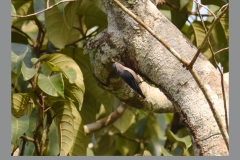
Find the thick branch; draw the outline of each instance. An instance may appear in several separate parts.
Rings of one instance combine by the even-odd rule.
[[[118,6],[113,3],[102,0],[108,15],[108,29],[97,36],[92,40],[88,44],[85,51],[95,49],[94,61],[93,66],[94,70],[94,74],[100,86],[106,90],[118,96],[119,99],[137,108],[141,108],[151,99],[151,95],[144,100],[140,97],[120,80],[113,72],[110,59],[113,58],[130,68],[143,77],[144,81],[149,83],[146,85],[159,87],[164,94],[171,100],[191,132],[195,155],[228,155],[228,151],[223,138],[217,124],[209,107],[209,103],[206,99],[206,94],[211,100],[221,116],[221,120],[224,120],[224,115],[222,95],[220,83],[220,78],[219,74],[206,58],[200,55],[195,64],[194,69],[198,75],[203,87],[208,92],[202,92],[196,80],[189,71],[182,67],[182,64],[180,63],[181,57],[185,57],[188,62],[195,52],[196,54],[197,48],[190,43],[175,26],[164,17],[150,1],[145,1],[141,0],[136,2],[130,9],[134,13],[158,35],[169,45],[169,49],[163,43],[156,43],[156,39],[140,25],[124,12],[120,10]],[[148,87],[143,84],[141,88],[148,90]],[[226,91],[228,95],[228,89],[226,85]],[[173,48],[175,50],[168,50]]]
[[[209,31],[205,37],[201,46],[193,59],[189,65],[188,61],[181,57],[180,54],[167,43],[162,39],[149,27],[140,19],[134,14],[130,11],[117,0],[113,0],[121,9],[129,15],[140,24],[155,38],[173,54],[180,62],[190,70],[192,70],[190,72],[200,88],[204,95],[212,111],[222,134],[223,134],[224,140],[227,146],[228,149],[229,147],[228,136],[224,130],[223,126],[223,124],[219,116],[220,115],[215,112],[216,111],[210,98],[210,96],[207,92],[207,90],[202,83],[196,72],[192,67],[200,53],[200,52],[209,36],[212,30],[223,15],[226,11],[228,9],[228,5],[226,5],[224,9],[210,28]]]

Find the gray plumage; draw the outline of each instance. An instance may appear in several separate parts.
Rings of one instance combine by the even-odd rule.
[[[144,98],[145,98],[145,97],[142,92],[139,86],[139,83],[141,83],[141,81],[135,72],[129,68],[128,68],[117,62],[116,63],[114,59],[112,59],[113,64],[113,68],[118,75],[134,90]]]

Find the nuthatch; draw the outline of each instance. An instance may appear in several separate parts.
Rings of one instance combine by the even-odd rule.
[[[135,72],[129,68],[128,68],[117,62],[116,63],[114,59],[112,59],[113,64],[112,66],[115,71],[129,86],[144,98],[145,98],[145,97],[142,92],[139,86],[139,83],[141,83],[141,81]]]

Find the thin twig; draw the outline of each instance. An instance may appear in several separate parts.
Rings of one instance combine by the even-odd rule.
[[[19,137],[25,140],[30,142],[34,142],[34,139],[25,135],[21,135],[23,136]]]
[[[216,20],[217,17],[216,16],[207,6],[203,5],[196,0],[194,0],[194,2],[203,7],[207,10],[213,15]]]
[[[176,10],[180,11],[180,9],[180,8],[171,3],[167,1],[166,0],[166,5],[167,5],[172,8]],[[198,13],[197,12],[193,12],[186,10],[183,11],[185,12],[190,15],[198,15]],[[211,14],[200,14],[203,16],[214,16],[216,15],[209,13]],[[182,13],[183,10],[181,10]]]
[[[223,73],[217,62],[212,46],[210,41],[209,38],[207,39],[212,55],[212,56],[214,60],[215,64],[216,64],[221,76],[221,83],[222,89],[223,99],[225,114],[226,128],[228,133],[229,133],[228,120],[227,108],[226,103],[226,99],[224,87],[224,80]],[[197,4],[197,8],[199,15],[200,18],[204,29],[206,34],[207,34],[207,29],[203,20],[202,16],[200,15],[200,11],[199,4]]]
[[[225,47],[227,48],[223,48],[219,50],[216,52],[214,52],[214,56],[215,55],[221,52],[229,49],[229,47]]]
[[[84,125],[84,128],[85,134],[88,134],[101,129],[111,124],[121,117],[126,109],[127,109],[128,106],[124,103],[122,103],[117,109],[117,110],[113,112],[108,116],[101,119],[95,122],[90,124]]]
[[[227,6],[215,20],[211,26],[203,40],[203,41],[197,52],[190,63],[187,67],[187,69],[188,69],[192,68],[193,64],[194,64],[198,57],[201,52],[201,51],[205,44],[213,29],[218,23],[220,20],[220,19],[225,13],[228,9],[228,4]]]
[[[26,33],[14,26],[11,26],[11,27],[22,34],[26,37],[34,44],[35,44],[35,41]]]
[[[49,6],[49,7],[38,12],[36,12],[32,14],[24,15],[11,15],[12,17],[16,17],[21,18],[30,17],[38,14],[46,11],[49,10],[58,5],[65,2],[70,2],[79,1],[77,0],[63,0],[61,1],[60,1],[57,3],[51,6]]]
[[[150,28],[140,19],[134,14],[130,11],[117,0],[113,0],[114,3],[118,6],[126,13],[130,16],[136,21],[143,27],[155,38],[167,48],[183,65],[188,66],[189,63],[184,59],[172,48],[163,40]],[[207,89],[205,88],[196,72],[193,68],[190,68],[189,70],[193,77],[194,78],[206,99],[213,113],[215,119],[217,123],[222,135],[223,135],[223,138],[228,149],[229,149],[229,141],[228,134],[224,131],[222,127],[223,125],[220,118],[218,114],[214,114],[216,111],[214,107],[213,108],[213,103],[211,102],[210,97],[207,93]],[[216,22],[218,18],[220,19],[223,14],[222,12],[216,20]],[[227,10],[225,9],[223,12],[224,12]],[[208,38],[206,37],[205,37],[206,39]],[[226,8],[228,8],[227,6]]]
[[[220,74],[221,72],[221,82],[223,97],[224,103],[225,115],[226,127],[228,134],[229,132],[229,127],[228,114],[227,110],[226,99],[224,87],[224,81],[223,70],[221,70]]]

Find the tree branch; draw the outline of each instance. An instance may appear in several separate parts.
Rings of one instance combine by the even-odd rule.
[[[23,136],[19,137],[25,140],[30,142],[34,142],[34,139],[25,135],[21,135]]]
[[[34,44],[35,44],[35,41],[26,33],[14,26],[11,26],[11,27],[22,34],[27,38]]]
[[[205,37],[201,46],[193,59],[190,64],[184,59],[172,48],[163,40],[150,28],[140,19],[134,14],[130,11],[117,0],[113,0],[115,4],[116,4],[125,12],[129,15],[142,26],[154,37],[166,47],[183,65],[187,66],[190,72],[197,83],[199,87],[203,93],[213,113],[214,117],[223,136],[227,147],[229,149],[229,140],[227,133],[224,131],[222,123],[218,113],[216,111],[214,107],[212,102],[211,102],[209,94],[207,93],[207,89],[205,88],[195,70],[191,67],[194,63],[199,55],[201,50],[210,34],[212,30],[223,15],[227,10],[228,9],[228,5],[226,5],[226,7],[223,11],[217,18],[214,22],[212,26],[210,28],[207,35]]]
[[[86,135],[87,134],[94,132],[103,128],[113,123],[122,116],[124,112],[127,108],[128,106],[124,103],[123,103],[115,110],[117,111],[112,112],[110,115],[95,122],[90,124],[84,125],[84,129]]]
[[[201,6],[207,10],[213,15],[215,19],[217,18],[215,14],[207,7],[204,5],[203,5],[196,0],[194,0],[195,3]]]
[[[221,17],[225,14],[228,9],[228,5],[229,7],[228,3],[224,9],[220,14],[215,20],[211,26],[203,40],[203,41],[197,52],[190,63],[187,67],[187,69],[193,68],[192,67],[197,59],[199,55],[201,52],[201,51],[205,44],[213,29],[217,24],[220,20]]]
[[[77,0],[64,0],[60,1],[57,3],[51,6],[50,6],[47,8],[38,12],[32,14],[26,15],[11,15],[12,17],[16,17],[21,18],[30,17],[38,14],[44,12],[53,8],[54,7],[55,7],[60,4],[66,2],[70,2],[79,1]]]
[[[221,49],[218,51],[213,54],[215,55],[221,52],[229,49],[229,47],[227,47],[222,49]]]

